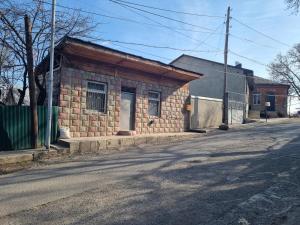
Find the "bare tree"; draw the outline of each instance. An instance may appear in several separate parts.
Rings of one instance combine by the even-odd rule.
[[[28,74],[26,50],[24,19],[24,15],[28,15],[32,22],[32,37],[33,59],[33,66],[36,67],[47,54],[50,46],[51,14],[51,7],[41,0],[34,0],[33,3],[20,3],[20,1],[14,0],[3,0],[0,7],[0,46],[3,46],[10,51],[10,57],[13,61],[13,65],[18,65],[18,70],[13,66],[8,74],[10,78],[18,81],[18,85],[22,87],[19,89],[20,97],[18,103],[20,106],[23,102],[26,90],[28,87]],[[57,12],[56,27],[56,44],[66,35],[78,37],[85,36],[94,29],[97,25],[91,18],[80,13],[80,11],[70,10],[65,9]],[[45,84],[45,74],[42,82],[36,78],[36,82],[40,95],[38,99],[38,104],[43,104],[46,95]],[[11,72],[14,67],[15,71]]]
[[[295,94],[300,98],[300,43],[296,45],[284,55],[282,54],[278,54],[275,59],[269,66],[270,73],[271,75],[275,80],[287,82],[291,85],[291,91]]]
[[[285,1],[287,5],[288,9],[291,9],[296,15],[299,11],[300,7],[300,0],[285,0]]]

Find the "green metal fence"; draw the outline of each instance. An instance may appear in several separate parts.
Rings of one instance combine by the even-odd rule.
[[[0,151],[11,150],[19,150],[32,148],[31,141],[31,118],[30,111],[31,111],[29,106],[0,106]],[[38,106],[38,130],[39,128],[38,143],[40,147],[45,143],[47,108],[46,106]],[[58,123],[58,107],[52,107],[52,118],[51,141],[52,143],[57,141]]]

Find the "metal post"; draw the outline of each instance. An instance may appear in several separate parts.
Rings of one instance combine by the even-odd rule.
[[[243,113],[243,124],[244,122],[245,124],[248,117],[247,112],[247,108],[248,98],[247,100],[248,94],[247,96],[248,92],[248,87],[247,78],[247,74],[245,74],[244,79],[245,89],[244,94]]]
[[[292,96],[291,95],[289,96],[288,94],[289,102],[289,118],[291,118],[291,100]]]
[[[231,107],[231,126],[232,124],[232,119],[233,115],[232,114],[232,104]]]
[[[48,101],[47,120],[46,139],[46,147],[49,151],[50,147],[51,135],[52,113],[52,109],[53,81],[53,77],[54,57],[54,43],[55,23],[55,8],[56,0],[52,0],[52,11],[51,30],[51,38],[50,57],[50,66],[49,71],[48,90]]]

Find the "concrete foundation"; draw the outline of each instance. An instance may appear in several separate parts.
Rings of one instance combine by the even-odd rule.
[[[200,135],[195,133],[183,132],[185,133],[172,133],[154,134],[134,136],[122,136],[100,137],[73,138],[71,139],[63,139],[59,141],[61,144],[69,148],[71,154],[77,153],[81,154],[94,152],[99,152],[109,150],[121,150],[132,147],[144,144],[151,144],[155,145],[185,140]]]

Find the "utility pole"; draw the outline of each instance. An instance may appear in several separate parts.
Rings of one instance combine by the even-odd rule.
[[[227,67],[228,49],[229,30],[230,24],[230,5],[227,10],[226,27],[225,41],[224,56],[224,83],[223,102],[223,115],[222,122],[226,125],[228,125],[228,102],[227,83]]]
[[[33,59],[32,38],[32,25],[30,19],[27,14],[24,18],[25,26],[25,34],[26,50],[27,62],[27,66],[29,85],[30,106],[31,112],[31,131],[32,129],[31,138],[32,148],[37,148],[38,138],[38,121],[37,108],[36,87],[34,76],[33,63]]]
[[[289,101],[289,118],[291,118],[291,102],[292,96],[290,95],[288,95]]]
[[[52,0],[52,11],[51,30],[51,38],[50,57],[50,62],[48,86],[48,103],[47,118],[46,137],[46,147],[49,151],[50,148],[51,136],[52,113],[52,107],[53,87],[53,77],[54,57],[54,43],[55,23],[55,8],[56,0]]]

